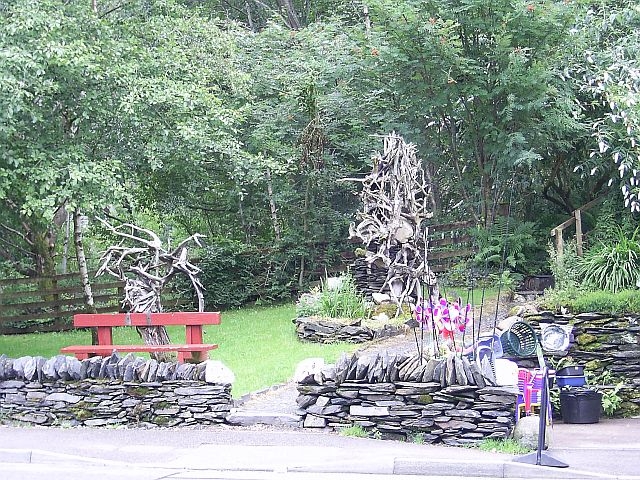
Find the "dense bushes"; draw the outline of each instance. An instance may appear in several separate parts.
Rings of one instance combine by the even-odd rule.
[[[272,253],[234,241],[219,240],[205,249],[199,263],[202,270],[201,280],[205,288],[205,303],[207,309],[220,309],[234,307],[239,307],[247,303],[261,299],[268,300],[290,297],[294,277],[292,272],[286,272],[286,265],[280,264]]]
[[[498,217],[493,225],[489,228],[478,227],[470,231],[478,251],[472,260],[478,268],[483,268],[490,271],[498,271],[506,269],[525,275],[536,274],[546,270],[546,253],[540,239],[541,235],[540,230],[534,222],[521,222],[512,218]]]
[[[232,240],[218,239],[204,250],[198,264],[203,271],[200,278],[205,288],[205,303],[207,309],[220,309],[238,307],[256,301],[267,303],[290,298],[296,295],[300,289],[308,288],[309,282],[316,281],[323,276],[329,267],[341,266],[341,257],[334,252],[340,251],[340,245],[331,244],[309,247],[304,258],[305,271],[300,279],[300,244],[297,249],[283,243],[270,248],[248,245]]]

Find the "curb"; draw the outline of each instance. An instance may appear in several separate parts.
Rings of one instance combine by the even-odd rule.
[[[35,449],[0,449],[0,463],[51,464],[64,464],[131,467],[143,469],[182,471],[258,471],[263,472],[272,471],[276,473],[359,474],[372,473],[378,475],[396,475],[447,478],[503,478],[536,479],[542,478],[568,480],[640,480],[640,476],[622,476],[601,474],[579,470],[526,464],[512,461],[458,461],[431,459],[418,459],[410,457],[396,457],[388,464],[381,464],[374,468],[375,472],[371,472],[371,466],[355,462],[346,466],[342,464],[336,465],[282,466],[272,469],[261,467],[253,468],[249,466],[223,467],[213,465],[209,467],[202,465],[192,468],[174,465],[141,464],[58,453]]]

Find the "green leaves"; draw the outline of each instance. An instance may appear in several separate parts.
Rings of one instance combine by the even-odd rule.
[[[575,123],[571,119],[571,104],[555,101],[563,87],[554,74],[558,55],[567,40],[571,12],[568,6],[547,1],[533,5],[522,2],[501,1],[488,3],[480,0],[405,1],[399,5],[384,1],[374,3],[372,10],[374,25],[382,25],[371,40],[385,46],[385,64],[376,66],[384,79],[383,94],[401,99],[402,105],[388,105],[398,123],[414,126],[427,124],[408,136],[420,145],[425,158],[433,164],[442,206],[462,204],[466,211],[491,224],[493,203],[501,201],[510,185],[505,181],[517,167],[523,173],[529,168],[539,168],[542,160],[554,150],[557,137],[575,134]]]
[[[637,238],[640,228],[636,230],[631,237],[627,237],[621,227],[615,226],[618,239],[590,248],[578,262],[578,274],[587,286],[616,293],[628,289],[640,286],[640,243]]]

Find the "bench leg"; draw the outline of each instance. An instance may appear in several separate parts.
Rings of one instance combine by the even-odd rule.
[[[199,363],[203,361],[208,360],[208,351],[183,352],[179,351],[178,354],[178,363]]]

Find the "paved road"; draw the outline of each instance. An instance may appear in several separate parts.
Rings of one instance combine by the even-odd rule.
[[[244,428],[222,426],[200,430],[182,429],[141,430],[137,429],[39,428],[0,427],[0,479],[69,480],[86,478],[89,473],[96,478],[153,480],[158,479],[216,478],[253,480],[274,479],[292,480],[307,479],[341,480],[416,479],[415,475],[453,478],[559,478],[640,479],[640,419],[604,420],[597,424],[585,425],[553,425],[551,447],[546,454],[569,464],[568,468],[554,468],[513,462],[514,457],[506,454],[485,452],[475,449],[413,444],[400,442],[344,437],[333,433],[252,427]]]

